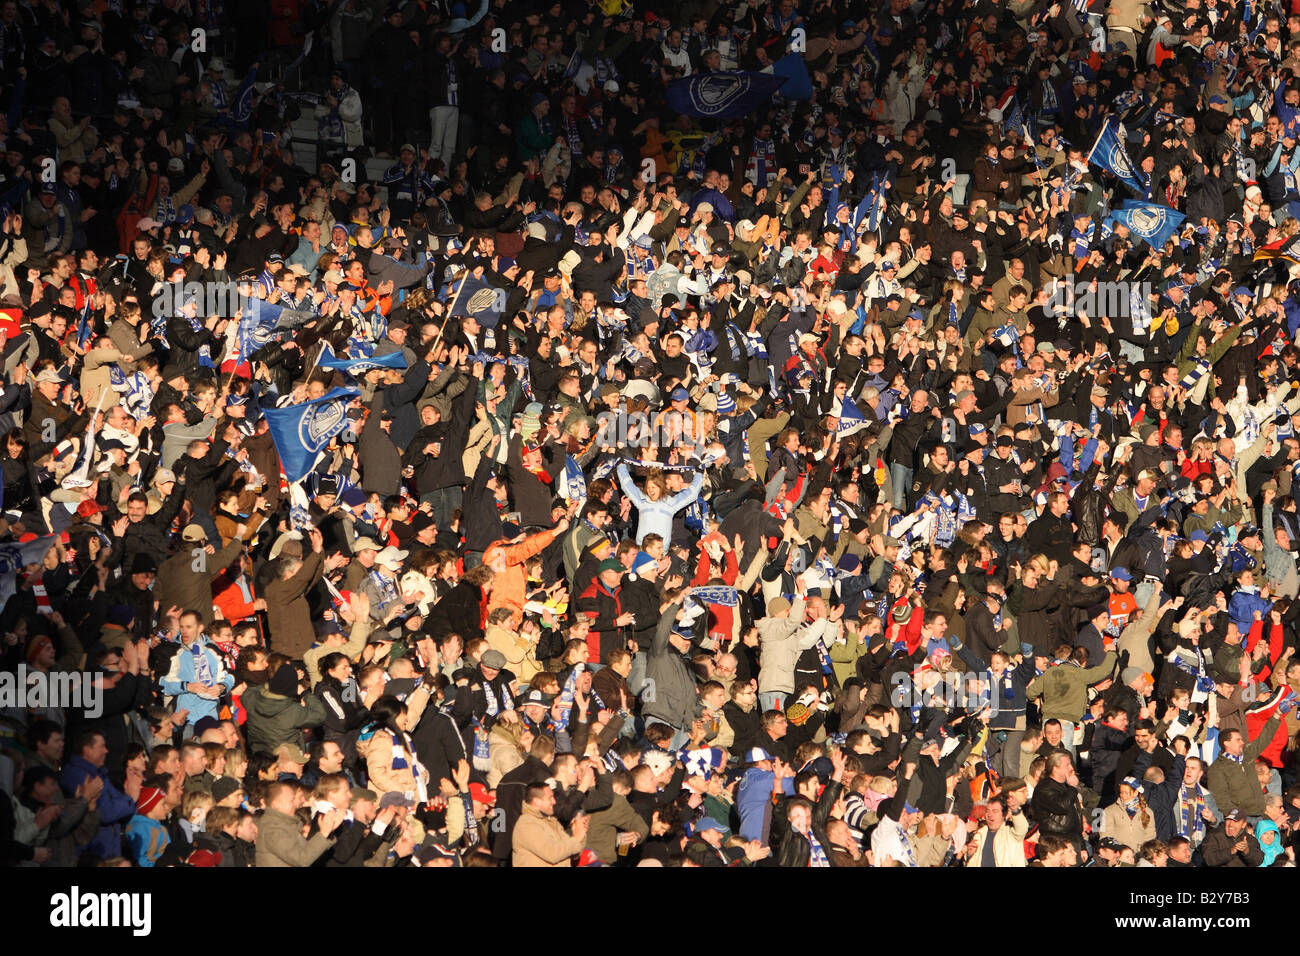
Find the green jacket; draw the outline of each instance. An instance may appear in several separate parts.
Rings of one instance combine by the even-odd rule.
[[[592,850],[604,864],[614,864],[617,859],[617,835],[621,832],[636,832],[643,841],[648,835],[650,828],[622,794],[615,794],[612,803],[608,808],[591,814],[585,847]]]
[[[1237,807],[1248,816],[1262,816],[1264,812],[1264,794],[1259,784],[1254,765],[1256,760],[1272,740],[1281,720],[1280,715],[1274,714],[1261,730],[1260,734],[1245,746],[1240,764],[1221,753],[1207,771],[1206,783],[1214,797],[1220,813],[1226,814]]]
[[[291,743],[301,748],[304,744],[302,728],[320,726],[328,718],[323,702],[313,694],[306,694],[299,701],[270,692],[265,686],[256,686],[248,689],[242,696],[241,702],[248,714],[246,728],[250,752],[272,753],[280,744]]]
[[[1042,717],[1044,721],[1054,719],[1076,723],[1082,719],[1087,709],[1087,688],[1092,684],[1105,679],[1112,673],[1117,660],[1116,654],[1110,650],[1099,664],[1093,667],[1083,668],[1071,663],[1065,663],[1053,666],[1030,682],[1026,689],[1028,699],[1042,698]]]
[[[852,639],[852,635],[847,635],[848,639],[843,642],[836,642],[831,644],[829,654],[836,679],[841,687],[850,678],[856,676],[856,662],[867,650],[867,642]]]

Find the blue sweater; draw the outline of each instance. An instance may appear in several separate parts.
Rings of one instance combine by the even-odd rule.
[[[64,767],[60,777],[61,786],[66,796],[72,796],[80,784],[93,775],[103,780],[103,789],[97,803],[101,826],[89,843],[75,848],[77,854],[91,853],[102,858],[114,857],[122,854],[121,842],[123,826],[135,813],[135,802],[112,783],[106,770],[101,767],[95,767],[79,755],[71,758]]]
[[[675,514],[697,497],[703,484],[703,472],[697,471],[689,485],[679,493],[670,497],[661,497],[653,502],[635,486],[625,462],[619,464],[617,474],[623,492],[638,510],[638,519],[636,538],[639,545],[648,534],[657,534],[662,537],[665,548],[669,546],[672,536],[673,519]]]

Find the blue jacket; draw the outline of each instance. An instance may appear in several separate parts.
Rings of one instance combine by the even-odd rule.
[[[675,514],[697,497],[703,484],[704,476],[702,471],[697,471],[689,486],[671,497],[661,497],[653,502],[635,486],[625,462],[619,464],[617,474],[622,490],[638,510],[636,539],[639,545],[648,534],[659,534],[662,538],[666,549],[671,543],[673,521]]]
[[[186,690],[187,685],[196,680],[195,655],[192,648],[182,647],[172,658],[171,666],[167,674],[160,682],[163,693],[176,698],[176,708],[188,711],[188,722],[191,726],[204,716],[219,717],[220,698],[203,697]],[[214,682],[229,691],[235,684],[234,678],[226,672],[219,656],[207,643],[206,638],[201,638],[201,656],[205,656]]]
[[[1255,593],[1238,590],[1232,596],[1228,604],[1227,612],[1231,621],[1236,624],[1243,637],[1249,632],[1254,619],[1254,612],[1258,610],[1262,619],[1266,619],[1271,607],[1271,602]]]
[[[735,806],[739,821],[739,832],[747,841],[758,840],[764,845],[768,844],[771,819],[773,784],[775,776],[774,771],[751,768],[742,777],[738,788]],[[784,793],[793,797],[793,778],[783,778],[782,783]]]
[[[123,826],[135,813],[135,801],[113,785],[105,768],[93,766],[79,755],[71,758],[64,767],[60,777],[60,783],[66,795],[71,797],[79,786],[89,777],[98,776],[104,783],[97,805],[101,826],[89,844],[74,848],[77,855],[88,853],[104,858],[122,855],[122,838]]]

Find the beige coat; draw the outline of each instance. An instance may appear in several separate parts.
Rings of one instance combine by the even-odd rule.
[[[269,808],[258,822],[255,863],[256,867],[309,867],[334,843],[334,837],[316,833],[308,840],[301,835],[302,824],[297,818]]]
[[[1003,824],[994,837],[994,866],[1010,868],[1027,866],[1023,843],[1028,827],[1027,821],[1023,814],[1017,814]],[[973,843],[973,851],[967,860],[967,867],[981,867],[983,850],[989,833],[988,825],[979,828],[975,835]]]
[[[571,867],[570,858],[584,850],[584,840],[571,836],[554,816],[544,816],[529,804],[525,804],[512,836],[512,866],[517,867]]]

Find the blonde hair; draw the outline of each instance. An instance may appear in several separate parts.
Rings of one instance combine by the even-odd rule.
[[[182,803],[182,818],[188,820],[196,809],[211,810],[216,802],[211,792],[197,789],[185,793]]]

